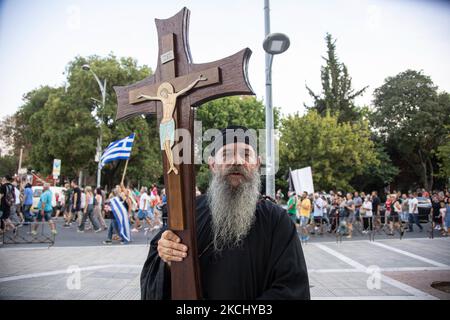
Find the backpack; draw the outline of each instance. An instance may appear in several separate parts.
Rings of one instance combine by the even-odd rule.
[[[14,187],[11,186],[13,185],[6,185],[5,188],[6,191],[5,196],[5,204],[9,207],[10,207],[15,205],[15,192]]]

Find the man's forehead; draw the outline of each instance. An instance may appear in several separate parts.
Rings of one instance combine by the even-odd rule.
[[[233,151],[236,149],[239,151],[247,151],[247,150],[253,153],[256,153],[252,146],[248,144],[241,142],[236,142],[234,143],[226,144],[217,151],[217,154],[221,154],[227,151]]]
[[[216,155],[221,155],[225,153],[226,152],[234,152],[236,149],[236,152],[244,152],[248,151],[252,155],[256,155],[256,152],[251,145],[241,142],[236,142],[234,143],[230,143],[225,145],[219,149],[216,153]]]

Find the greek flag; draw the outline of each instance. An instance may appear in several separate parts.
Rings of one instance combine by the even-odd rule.
[[[127,211],[120,198],[119,197],[115,197],[110,200],[110,205],[113,213],[116,219],[119,230],[120,237],[124,240],[129,241],[131,240],[130,233],[130,225]]]
[[[134,133],[129,136],[123,139],[110,143],[106,149],[101,157],[99,165],[102,169],[105,164],[117,160],[125,160],[130,158],[132,148],[135,135]]]

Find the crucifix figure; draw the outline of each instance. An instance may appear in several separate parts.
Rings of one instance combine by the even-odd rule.
[[[168,82],[162,83],[158,88],[156,97],[152,97],[147,95],[142,95],[138,96],[138,99],[153,100],[158,100],[162,102],[163,116],[160,125],[160,140],[161,150],[165,150],[165,152],[169,162],[169,169],[166,174],[170,174],[173,171],[176,175],[179,171],[174,167],[173,160],[172,149],[175,139],[175,123],[173,116],[176,106],[177,98],[192,89],[200,81],[205,81],[208,79],[201,75],[195,81],[185,88],[178,92],[174,92],[173,86]]]
[[[164,179],[167,198],[169,229],[175,232],[189,249],[186,259],[182,262],[172,264],[170,268],[173,299],[198,299],[202,297],[201,291],[195,228],[195,188],[194,155],[190,154],[190,163],[173,164],[172,149],[177,137],[172,137],[171,128],[184,129],[189,131],[193,137],[195,113],[195,108],[208,101],[225,96],[254,94],[250,86],[247,75],[247,66],[251,51],[247,48],[221,60],[200,64],[193,64],[188,42],[189,9],[184,8],[178,13],[169,19],[155,19],[158,35],[159,50],[157,67],[154,74],[134,84],[114,88],[118,99],[117,121],[144,114],[157,114],[158,121],[162,123],[160,140],[165,146],[163,154]],[[164,99],[158,89],[165,83],[171,85],[167,87],[168,97]],[[145,99],[147,95],[156,99]],[[190,142],[193,151],[193,138]],[[210,42],[215,39],[204,39]]]

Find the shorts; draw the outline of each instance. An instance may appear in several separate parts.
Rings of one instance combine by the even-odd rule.
[[[295,225],[297,222],[297,216],[294,214],[289,214],[290,219],[292,220]]]
[[[314,222],[317,224],[321,224],[323,221],[323,217],[321,216],[318,216],[314,217]]]
[[[305,226],[308,224],[309,218],[309,217],[304,216],[300,216],[300,226],[304,227]]]
[[[75,214],[83,209],[80,208],[77,208],[72,206],[71,211],[71,213]]]
[[[355,219],[355,214],[356,213],[352,212],[348,214],[349,215],[345,217],[345,221],[348,223],[353,223]]]
[[[52,211],[48,211],[44,212],[44,216],[43,218],[42,213],[40,209],[38,212],[37,218],[37,222],[43,221],[41,220],[44,218],[46,222],[50,221],[52,217]]]
[[[398,212],[391,212],[391,213],[388,218],[388,221],[396,222],[400,222],[401,220],[400,221],[400,216]]]
[[[138,219],[142,220],[148,217],[149,217],[150,214],[149,211],[145,210],[142,210],[140,208],[137,215]]]

